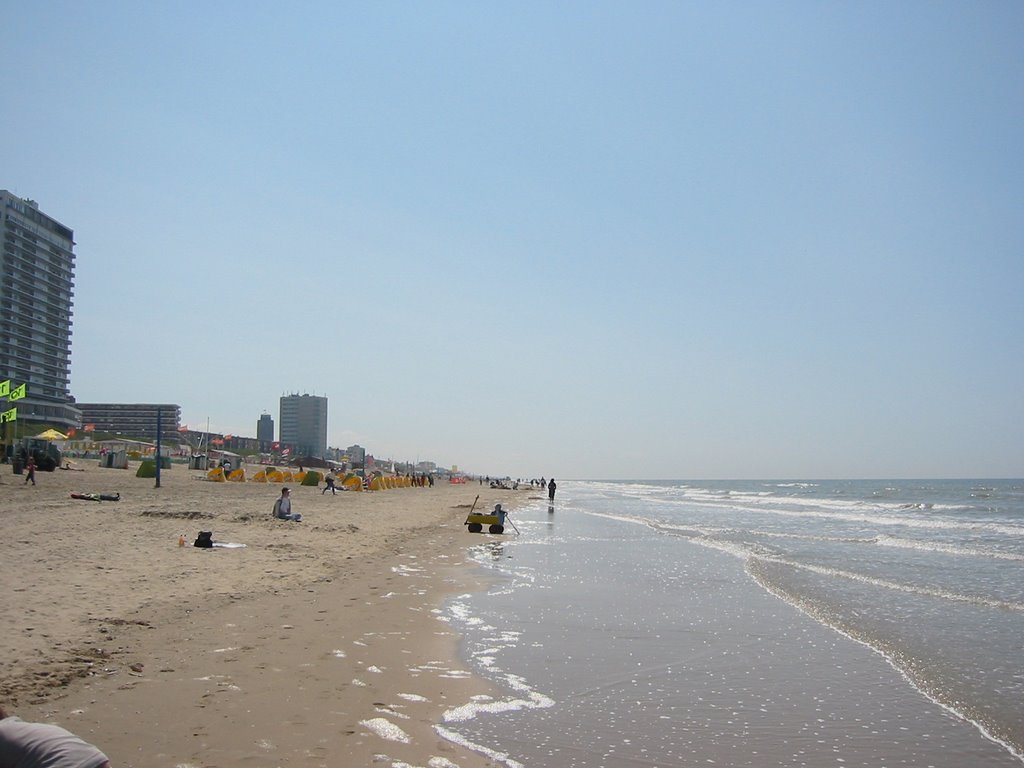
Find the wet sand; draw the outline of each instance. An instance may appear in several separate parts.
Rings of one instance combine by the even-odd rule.
[[[56,722],[100,746],[117,766],[304,766],[391,764],[474,767],[497,763],[442,739],[435,730],[444,710],[493,693],[457,660],[458,634],[442,620],[438,608],[447,596],[472,590],[479,575],[466,564],[466,548],[481,542],[462,525],[468,508],[479,493],[478,508],[499,502],[512,507],[523,494],[463,484],[322,496],[319,489],[291,484],[294,510],[304,514],[301,524],[274,520],[269,514],[280,485],[211,483],[180,467],[162,472],[161,489],[129,470],[103,469],[81,460],[85,472],[38,473],[34,489],[7,470],[2,477],[4,553],[0,567],[0,608],[6,620],[5,647],[0,663],[0,700],[23,719]],[[213,530],[214,540],[246,547],[199,549],[190,545],[199,530]],[[70,492],[121,493],[121,502],[96,502],[70,499]]]

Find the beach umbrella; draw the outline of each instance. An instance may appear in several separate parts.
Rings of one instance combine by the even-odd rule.
[[[37,438],[49,440],[67,440],[68,436],[56,430],[51,428],[36,436]]]

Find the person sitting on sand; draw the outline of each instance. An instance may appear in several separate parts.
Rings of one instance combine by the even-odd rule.
[[[97,748],[61,727],[54,725],[27,722],[9,714],[0,705],[0,766],[14,768],[33,768],[40,765],[49,768],[110,768],[109,758]]]
[[[301,514],[291,512],[290,490],[286,487],[282,489],[280,498],[276,500],[273,510],[273,515],[278,519],[299,522],[302,518]]]

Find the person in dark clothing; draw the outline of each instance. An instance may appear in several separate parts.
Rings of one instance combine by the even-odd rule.
[[[549,501],[553,501],[555,497],[556,487],[556,483],[554,478],[551,478],[547,484]]]

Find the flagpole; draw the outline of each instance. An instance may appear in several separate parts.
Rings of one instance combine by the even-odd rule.
[[[155,488],[161,488],[161,439],[162,423],[161,419],[162,413],[160,407],[157,405],[156,436],[156,461]]]

